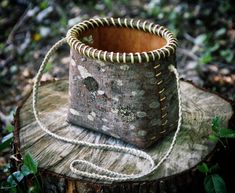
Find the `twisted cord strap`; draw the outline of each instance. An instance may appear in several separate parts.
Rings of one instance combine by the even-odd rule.
[[[104,150],[113,151],[123,153],[127,153],[135,156],[141,158],[148,160],[150,164],[150,169],[141,173],[137,174],[129,174],[131,175],[116,172],[103,168],[97,165],[85,160],[77,159],[72,161],[70,165],[71,171],[81,176],[90,178],[95,179],[110,181],[124,181],[136,179],[148,175],[157,170],[160,165],[165,161],[172,151],[175,144],[177,136],[180,130],[182,117],[181,98],[179,84],[179,76],[176,68],[172,65],[169,66],[169,70],[173,72],[176,77],[177,87],[179,116],[177,129],[174,135],[173,139],[169,148],[164,156],[160,160],[156,166],[153,159],[149,154],[148,154],[143,151],[134,148],[130,148],[114,145],[98,144],[90,143],[73,139],[67,138],[56,134],[52,132],[41,122],[37,108],[38,91],[39,85],[43,72],[48,61],[50,57],[54,54],[56,50],[66,42],[66,36],[52,46],[50,50],[47,53],[37,73],[33,87],[33,94],[32,105],[33,111],[36,121],[39,125],[42,130],[52,137],[58,140],[77,145]],[[74,167],[79,164],[83,164],[97,172],[95,173],[79,170]]]

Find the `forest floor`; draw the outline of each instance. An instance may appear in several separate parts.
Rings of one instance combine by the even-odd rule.
[[[201,0],[200,3],[190,3],[185,0],[182,1],[178,0],[174,1],[136,0],[131,1],[125,0],[111,1],[113,0],[95,1],[65,1],[41,1],[37,3],[30,3],[26,0],[4,0],[0,2],[0,111],[0,140],[10,132],[9,125],[13,120],[14,113],[17,106],[27,94],[31,91],[34,77],[44,56],[47,51],[56,41],[65,36],[68,29],[75,24],[83,20],[93,17],[122,17],[146,19],[165,26],[174,33],[179,41],[179,46],[177,50],[177,63],[179,72],[182,78],[193,81],[196,84],[207,89],[218,93],[223,96],[235,101],[235,6],[233,2],[228,0],[222,1],[207,1]],[[42,79],[44,81],[56,78],[61,78],[68,77],[69,51],[68,46],[63,46],[54,57],[52,62],[48,64]],[[10,148],[6,148],[0,154],[0,171],[5,175],[1,175],[0,180],[6,177],[7,172],[3,172],[9,163],[10,152]]]

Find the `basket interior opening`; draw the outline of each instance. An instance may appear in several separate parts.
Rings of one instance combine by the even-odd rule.
[[[80,37],[81,37],[80,40],[86,44],[87,44],[92,47],[100,50],[112,52],[124,52],[128,53],[143,52],[151,51],[162,47],[166,44],[166,40],[164,38],[142,31],[135,29],[117,27],[113,26],[108,26],[110,27],[100,27],[88,30],[82,33]]]

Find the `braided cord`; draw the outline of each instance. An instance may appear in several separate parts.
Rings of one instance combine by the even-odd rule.
[[[41,121],[39,117],[39,113],[37,109],[38,93],[39,84],[44,70],[47,63],[50,58],[60,46],[62,46],[68,40],[64,37],[52,46],[50,50],[47,53],[37,73],[33,87],[32,105],[33,111],[36,121],[39,125],[42,130],[52,137],[58,140],[69,143],[98,149],[130,154],[140,158],[146,159],[150,164],[150,169],[146,171],[142,172],[138,174],[125,174],[112,171],[101,167],[97,165],[85,160],[77,159],[73,160],[70,164],[71,171],[78,175],[89,178],[108,181],[124,181],[136,179],[140,178],[149,174],[153,172],[158,169],[161,164],[166,160],[172,151],[175,144],[177,136],[180,130],[182,117],[182,109],[179,84],[179,76],[176,68],[172,65],[169,66],[169,70],[175,74],[176,78],[178,97],[178,102],[179,116],[177,129],[174,135],[173,139],[169,148],[165,155],[160,159],[157,165],[155,165],[153,158],[145,152],[134,148],[123,147],[115,145],[100,144],[96,144],[78,140],[74,139],[67,138],[56,134],[50,131]],[[75,166],[81,164],[82,164],[96,171],[96,173],[92,172],[83,171],[76,168]]]

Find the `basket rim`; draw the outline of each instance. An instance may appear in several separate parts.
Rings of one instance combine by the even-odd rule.
[[[166,28],[160,25],[147,21],[143,21],[139,19],[115,18],[95,18],[83,21],[73,26],[68,32],[66,37],[67,41],[71,48],[75,50],[83,56],[94,59],[106,62],[119,63],[137,63],[150,62],[162,59],[163,58],[168,57],[175,53],[177,45],[177,40],[171,32]],[[145,32],[150,33],[163,38],[166,40],[166,44],[161,48],[149,51],[143,52],[125,53],[127,52],[112,52],[100,50],[92,47],[84,43],[78,39],[80,34],[88,29],[92,29],[97,28],[104,26],[110,26],[130,28],[139,30]]]

